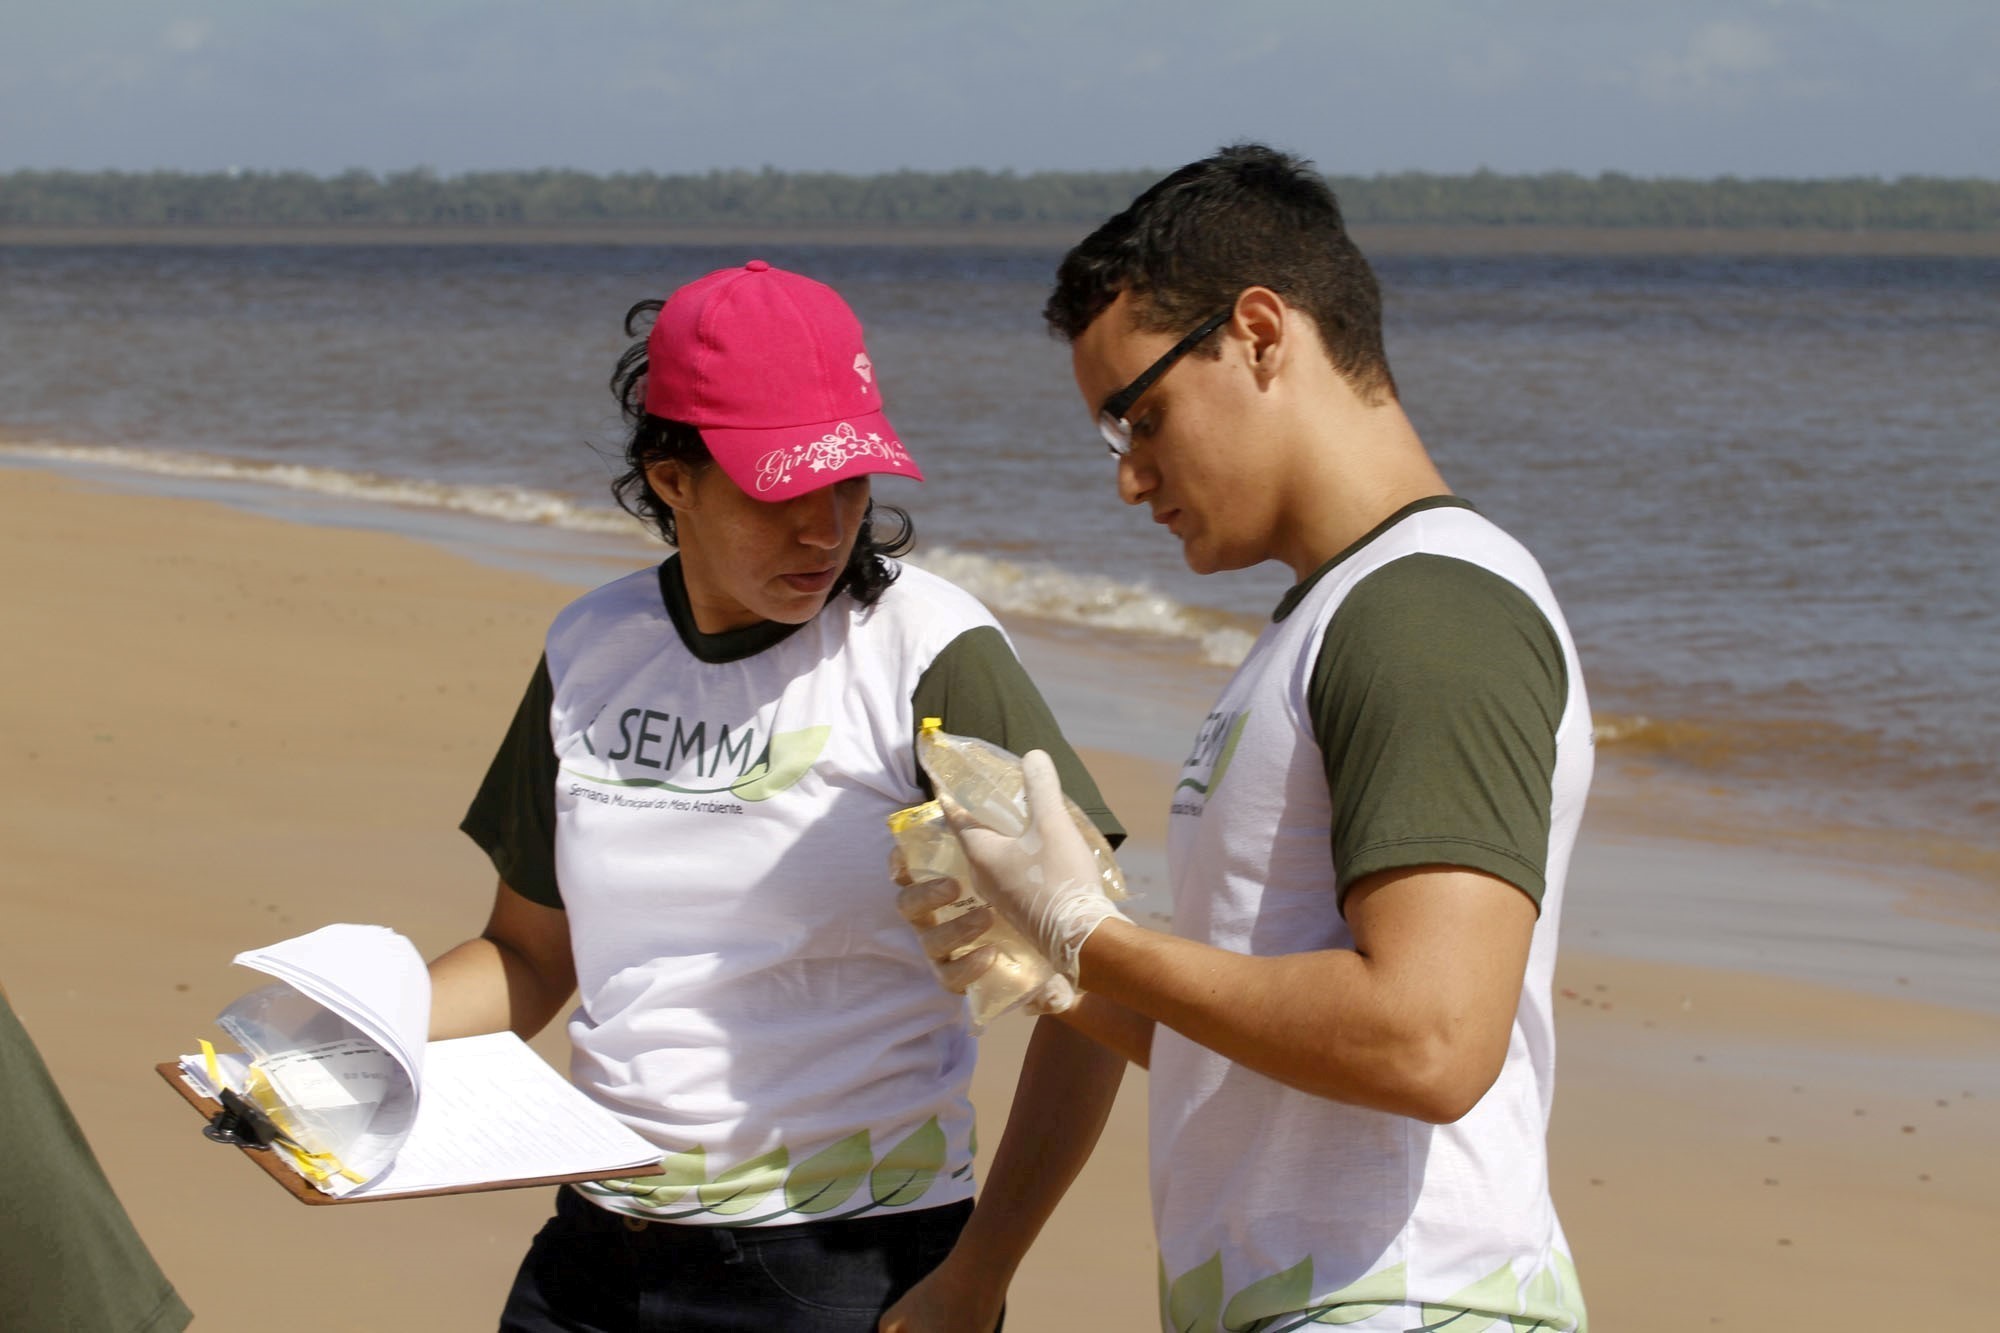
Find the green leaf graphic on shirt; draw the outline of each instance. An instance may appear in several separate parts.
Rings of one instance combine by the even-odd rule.
[[[1526,1288],[1524,1295],[1524,1310],[1538,1316],[1565,1313],[1561,1291],[1554,1272],[1546,1267],[1537,1272]]]
[[[623,1192],[634,1194],[655,1207],[664,1207],[677,1201],[703,1182],[706,1174],[705,1150],[698,1146],[692,1150],[667,1154],[662,1157],[659,1172],[641,1177],[634,1177],[618,1182],[607,1182]]]
[[[1525,1309],[1532,1311],[1553,1311],[1562,1307],[1562,1289],[1556,1286],[1556,1275],[1549,1269],[1543,1269],[1528,1281],[1528,1288],[1522,1300]]]
[[[1175,791],[1188,787],[1199,793],[1211,796],[1217,791],[1232,760],[1249,715],[1247,708],[1232,722],[1205,784],[1192,778],[1182,779],[1176,786]]]
[[[763,762],[730,786],[731,794],[748,801],[761,801],[787,789],[798,782],[820,755],[831,732],[831,727],[824,725],[772,734]]]
[[[934,1115],[884,1155],[869,1176],[870,1193],[875,1203],[883,1207],[897,1207],[913,1202],[924,1195],[945,1163],[947,1149],[946,1138]]]
[[[1506,1263],[1492,1273],[1466,1287],[1440,1305],[1425,1304],[1422,1308],[1422,1320],[1425,1327],[1447,1328],[1453,1333],[1480,1333],[1505,1319],[1512,1323],[1509,1313],[1521,1308],[1519,1283],[1510,1263]]]
[[[783,1182],[789,1160],[787,1148],[781,1145],[770,1152],[749,1160],[723,1173],[713,1182],[698,1188],[697,1197],[702,1206],[717,1214],[732,1215],[747,1211]]]
[[[1404,1301],[1407,1291],[1407,1265],[1400,1263],[1370,1275],[1320,1299],[1314,1304],[1324,1307],[1313,1322],[1333,1326],[1352,1324],[1373,1316],[1391,1304]]]
[[[1556,1250],[1551,1256],[1561,1279],[1566,1296],[1564,1307],[1576,1320],[1575,1333],[1587,1333],[1587,1307],[1582,1295],[1581,1285],[1571,1255]]]
[[[1250,714],[1247,709],[1234,720],[1212,771],[1208,791],[1211,796],[1218,790],[1229,767]]]
[[[791,1211],[802,1214],[814,1214],[830,1210],[849,1197],[868,1173],[873,1161],[868,1131],[862,1129],[802,1161],[787,1178],[785,1188],[786,1204]]]
[[[1551,1251],[1549,1265],[1539,1270],[1525,1289],[1522,1307],[1525,1313],[1513,1321],[1517,1329],[1548,1327],[1571,1330],[1575,1333],[1587,1333],[1587,1318],[1573,1261],[1560,1251]]]
[[[1221,1318],[1222,1328],[1233,1333],[1240,1333],[1260,1321],[1279,1314],[1296,1313],[1310,1305],[1313,1264],[1308,1256],[1294,1267],[1251,1283],[1228,1301]]]
[[[1166,1304],[1167,1326],[1175,1333],[1216,1333],[1222,1307],[1222,1261],[1219,1251],[1204,1263],[1186,1272],[1173,1282],[1167,1294]]]

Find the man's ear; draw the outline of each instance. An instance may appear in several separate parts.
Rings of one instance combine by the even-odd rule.
[[[653,461],[644,469],[649,488],[662,503],[675,511],[693,509],[695,504],[694,472],[679,460],[666,459]]]
[[[1251,367],[1261,383],[1265,383],[1279,372],[1290,344],[1297,339],[1301,326],[1281,297],[1269,288],[1252,285],[1240,293],[1235,306],[1235,327],[1246,340]]]

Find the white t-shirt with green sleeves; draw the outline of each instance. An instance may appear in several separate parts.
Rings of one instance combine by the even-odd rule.
[[[841,595],[803,626],[763,624],[721,636],[698,633],[673,560],[592,591],[561,612],[547,636],[544,662],[463,826],[516,891],[567,912],[580,1001],[569,1021],[572,1081],[663,1151],[658,1173],[578,1187],[601,1207],[663,1221],[740,1226],[789,1224],[948,1204],[972,1195],[973,1117],[966,1090],[976,1054],[962,998],[943,991],[895,902],[886,816],[929,797],[914,756],[919,714],[1018,751],[1044,747],[1059,759],[1068,792],[1114,837],[1119,831],[986,609],[956,586],[909,566],[870,608]]]
[[[1308,1095],[1233,1063],[1162,1026],[1155,1032],[1150,1077],[1153,1200],[1161,1250],[1162,1327],[1182,1333],[1334,1326],[1376,1333],[1582,1328],[1584,1303],[1547,1186],[1545,1137],[1553,1090],[1554,1048],[1550,992],[1566,872],[1592,768],[1591,720],[1575,650],[1541,569],[1523,548],[1461,501],[1442,496],[1404,509],[1293,592],[1218,699],[1176,786],[1168,841],[1177,935],[1260,956],[1353,947],[1339,897],[1358,877],[1402,866],[1445,863],[1483,870],[1513,883],[1541,906],[1504,1066],[1494,1086],[1464,1119],[1443,1127]]]

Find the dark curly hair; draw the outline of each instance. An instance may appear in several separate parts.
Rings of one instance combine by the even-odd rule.
[[[648,467],[660,461],[677,461],[694,470],[714,465],[714,458],[694,425],[649,414],[645,408],[648,344],[644,334],[664,303],[656,299],[637,303],[625,314],[624,332],[636,339],[619,358],[609,383],[631,432],[623,451],[625,470],[610,483],[614,501],[670,544],[678,542],[673,511],[652,490],[645,475]],[[873,605],[901,572],[892,559],[907,552],[914,544],[914,525],[909,513],[896,506],[878,505],[871,498],[844,571],[828,598],[847,592],[861,605]],[[895,525],[886,535],[877,535],[877,524],[885,518]]]
[[[1333,192],[1308,161],[1259,144],[1239,143],[1165,176],[1067,253],[1043,313],[1051,332],[1071,343],[1123,292],[1132,292],[1135,326],[1147,332],[1183,334],[1217,311],[1230,308],[1241,291],[1252,285],[1267,287],[1312,318],[1333,367],[1368,401],[1397,397],[1383,345],[1379,287],[1371,267],[1349,236]]]

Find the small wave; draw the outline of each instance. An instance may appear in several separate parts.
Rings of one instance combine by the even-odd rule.
[[[1644,715],[1598,715],[1593,720],[1593,737],[1598,745],[1616,745],[1630,749],[1667,751],[1695,748],[1714,743],[1709,729],[1687,722],[1655,719]]]
[[[1600,747],[1614,747],[1620,757],[1706,774],[1734,782],[1749,782],[1790,790],[1809,787],[1850,794],[1856,801],[1881,801],[1893,794],[1934,793],[1962,812],[1990,825],[1982,811],[2000,807],[1994,799],[1997,773],[1991,757],[1928,744],[1909,736],[1897,737],[1835,718],[1764,716],[1664,718],[1640,714],[1602,714],[1595,719],[1594,735]]]
[[[1700,719],[1655,717],[1641,714],[1601,714],[1594,719],[1593,734],[1598,744],[1714,768],[1761,764],[1782,765],[1809,762],[1822,768],[1856,770],[1886,763],[1905,763],[1928,758],[1917,748],[1866,729],[1823,718],[1766,716]]]
[[[1050,564],[1014,562],[936,546],[910,558],[910,562],[957,584],[982,600],[995,612],[1030,615],[1059,622],[1188,641],[1196,645],[1204,662],[1232,667],[1244,659],[1256,636],[1227,621],[1223,614],[1187,605],[1145,586],[1096,575],[1081,574]]]
[[[1641,757],[1715,773],[1735,770],[1750,774],[1807,761],[1823,766],[1864,767],[1883,759],[1879,738],[1829,723],[1767,717],[1699,720],[1687,718],[1663,718],[1640,714],[1605,714],[1594,717],[1593,736],[1599,747],[1615,747],[1626,757]]]
[[[460,484],[178,451],[32,440],[0,443],[0,457],[93,465],[162,476],[263,485],[341,499],[447,511],[506,522],[545,526],[568,531],[626,536],[639,532],[634,519],[610,507],[587,507],[557,493],[519,486]],[[1055,565],[1009,561],[937,546],[910,561],[962,586],[997,612],[1030,615],[1058,622],[1189,642],[1206,663],[1231,667],[1243,660],[1255,637],[1220,613],[1189,606],[1143,585],[1065,570]]]
[[[448,483],[296,464],[264,462],[193,453],[126,447],[29,441],[0,445],[0,458],[16,458],[95,465],[163,476],[256,484],[350,500],[443,510],[509,522],[547,526],[570,531],[624,536],[636,532],[635,522],[620,511],[583,506],[557,493],[516,486]]]

